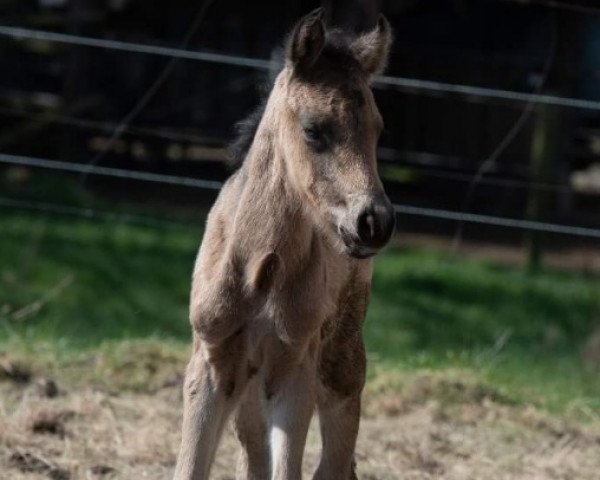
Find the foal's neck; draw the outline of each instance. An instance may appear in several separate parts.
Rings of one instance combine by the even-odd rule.
[[[314,223],[306,213],[302,200],[291,184],[286,171],[285,160],[274,142],[275,134],[264,121],[259,128],[246,160],[244,167],[246,177],[245,188],[245,201],[241,203],[241,207],[248,210],[251,216],[256,219],[255,229],[257,238],[260,244],[256,248],[271,250],[283,257],[289,257],[292,263],[301,262],[309,256],[317,235]]]

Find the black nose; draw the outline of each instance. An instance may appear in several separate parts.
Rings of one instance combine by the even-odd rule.
[[[376,248],[381,248],[388,242],[394,230],[395,224],[395,213],[392,204],[386,196],[376,200],[365,208],[358,217],[358,224],[357,229],[360,242],[365,246]]]

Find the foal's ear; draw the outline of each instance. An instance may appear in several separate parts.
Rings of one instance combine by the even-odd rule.
[[[325,37],[324,12],[322,8],[318,8],[298,21],[289,38],[287,45],[287,59],[297,68],[304,68],[312,66],[320,54],[325,42]]]
[[[382,73],[385,69],[387,65],[390,50],[393,39],[393,36],[389,22],[383,15],[380,15],[378,23],[374,29],[359,36],[351,42],[351,49],[355,57],[359,62],[366,73],[370,76],[376,75]]]

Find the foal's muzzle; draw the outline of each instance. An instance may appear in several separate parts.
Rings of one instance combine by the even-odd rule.
[[[341,235],[350,255],[356,258],[366,258],[376,254],[381,248],[387,244],[393,233],[395,226],[395,212],[391,203],[385,194],[380,196],[363,206],[356,217],[353,231],[346,229],[342,226],[340,229]]]

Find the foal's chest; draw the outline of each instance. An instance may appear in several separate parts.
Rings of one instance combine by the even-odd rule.
[[[354,261],[341,257],[325,258],[323,252],[314,257],[299,270],[288,276],[275,291],[270,301],[270,311],[279,337],[285,340],[298,341],[312,337],[319,331],[325,332],[335,328],[341,318],[348,315],[347,311],[352,303],[361,307],[351,314],[362,324],[364,317],[364,309],[361,305],[366,304],[372,273],[372,265],[370,261]]]

